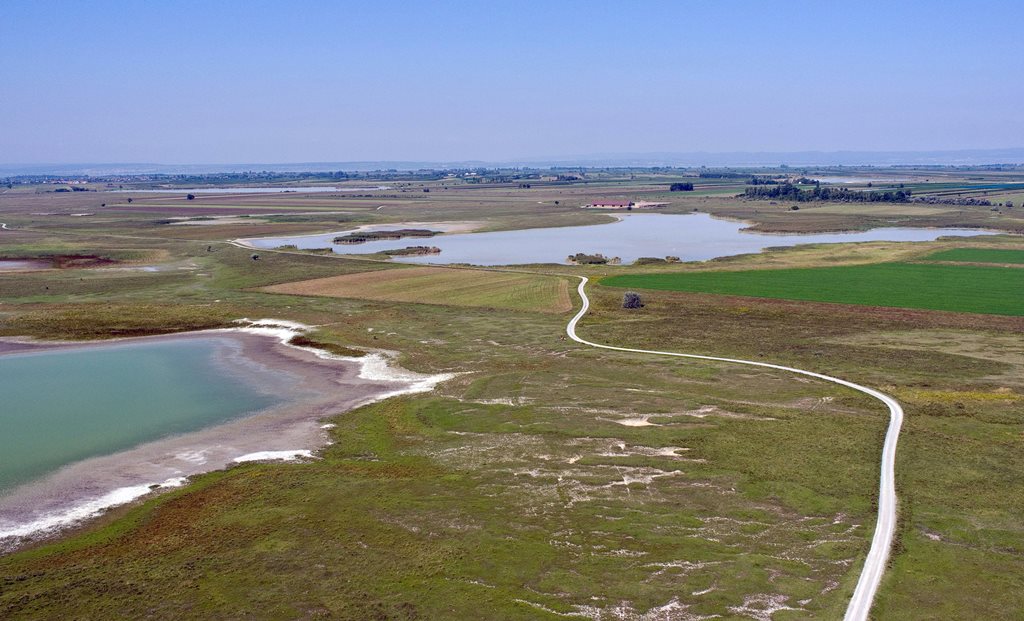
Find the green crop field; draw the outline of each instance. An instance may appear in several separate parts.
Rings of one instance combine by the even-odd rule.
[[[670,290],[863,305],[966,312],[1002,315],[1024,316],[1024,271],[994,267],[896,263],[869,265],[795,269],[718,272],[645,274],[613,276],[602,280],[602,284],[615,287]]]
[[[1024,264],[1024,251],[1020,250],[980,248],[955,248],[931,254],[924,258],[934,261],[1013,264]]]

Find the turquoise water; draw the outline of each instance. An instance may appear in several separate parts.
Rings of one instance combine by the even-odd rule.
[[[227,370],[220,358],[232,352],[229,340],[212,337],[125,344],[105,345],[0,355],[0,493],[83,458],[109,454],[167,436],[198,430],[275,404],[278,399],[257,391],[253,385]]]

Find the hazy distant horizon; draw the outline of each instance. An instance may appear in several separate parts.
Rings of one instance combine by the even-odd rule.
[[[846,151],[645,153],[601,154],[537,158],[503,161],[459,160],[382,160],[279,162],[258,163],[254,162],[159,163],[133,162],[0,163],[0,176],[57,175],[80,176],[167,174],[204,174],[264,171],[293,173],[337,171],[360,172],[391,169],[402,170],[474,168],[627,167],[772,167],[781,165],[809,167],[852,166],[969,166],[1024,164],[1024,147],[1016,148],[935,151]]]

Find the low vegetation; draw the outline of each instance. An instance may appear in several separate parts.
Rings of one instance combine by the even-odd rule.
[[[642,266],[643,265],[652,265],[674,263],[680,262],[680,258],[676,256],[666,256],[665,258],[651,257],[639,257],[634,261],[634,265]]]
[[[931,261],[942,261],[967,263],[1024,264],[1024,250],[1001,249],[991,248],[954,248],[927,255],[925,259]]]
[[[333,238],[334,243],[341,244],[359,244],[372,241],[395,240],[401,239],[407,237],[432,237],[440,234],[440,231],[436,231],[423,229],[398,229],[394,230],[368,231],[347,234]]]
[[[385,271],[372,271],[343,276],[293,282],[267,287],[266,291],[286,294],[351,298],[396,302],[485,307],[549,313],[564,313],[571,309],[568,282],[565,278],[540,275],[479,270],[426,267],[412,267]]]
[[[1010,270],[993,267],[903,263],[797,269],[644,274],[614,276],[601,280],[606,286],[670,290],[837,303],[1020,316],[1024,315],[1024,270]]]
[[[380,253],[390,256],[410,256],[433,255],[441,254],[441,248],[434,246],[412,246],[400,249],[385,250]]]
[[[0,335],[30,335],[42,338],[71,340],[117,338],[155,335],[186,331],[228,327],[232,325],[232,320],[241,316],[237,308],[204,304],[173,303],[169,304],[116,304],[95,303],[55,304],[18,313],[13,316],[0,316]]]
[[[870,264],[872,285],[914,291],[942,280],[948,299],[978,298],[997,305],[981,288],[996,287],[1012,305],[1022,289],[987,275],[1021,268],[951,264],[989,262],[983,254],[934,256],[933,250],[975,245],[1021,251],[1013,236],[919,244],[884,243],[802,247],[697,264],[632,266],[532,266],[529,273],[413,267],[382,261],[260,250],[260,260],[222,240],[254,234],[298,234],[338,230],[338,224],[473,220],[484,230],[601,223],[610,218],[577,207],[599,196],[667,201],[666,213],[704,212],[749,222],[760,230],[817,231],[893,226],[965,226],[1024,231],[1021,209],[925,203],[793,203],[735,199],[751,176],[826,178],[851,170],[702,170],[699,191],[669,193],[682,171],[488,171],[466,182],[425,173],[384,173],[393,189],[326,196],[293,194],[128,200],[98,192],[36,193],[22,184],[0,197],[5,252],[115,255],[144,247],[160,253],[160,270],[78,269],[0,274],[0,334],[52,338],[102,338],[227,326],[238,317],[291,319],[319,327],[300,341],[348,355],[347,347],[399,351],[403,366],[420,372],[458,372],[435,393],[402,397],[331,417],[334,444],[306,464],[251,464],[201,476],[187,487],[117,511],[61,541],[0,558],[0,618],[274,618],[411,619],[496,617],[505,619],[711,617],[750,619],[839,618],[849,598],[873,527],[878,455],[886,418],[876,403],[838,387],[767,370],[588,349],[565,339],[575,274],[706,276],[761,270],[747,282],[790,267],[813,269],[806,291],[840,293],[838,265]],[[580,325],[580,335],[600,343],[779,362],[840,376],[891,392],[908,410],[897,466],[900,505],[899,540],[874,613],[879,619],[1016,619],[1024,605],[1023,479],[1024,317],[885,309],[855,286],[859,301],[842,305],[659,289],[635,286],[644,306],[623,310],[625,288],[591,286],[592,309]],[[1020,188],[996,182],[1014,170],[974,171],[983,181],[965,180],[963,170],[865,172],[932,177],[932,183],[907,184],[915,199],[1021,201]],[[154,219],[225,214],[267,218],[267,224],[174,227],[153,225]],[[908,267],[949,269],[922,280]]]
[[[289,339],[289,344],[299,347],[304,347],[318,349],[338,356],[349,357],[359,357],[364,356],[367,352],[331,342],[330,342],[300,334],[293,336]]]

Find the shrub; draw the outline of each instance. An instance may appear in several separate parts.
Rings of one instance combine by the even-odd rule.
[[[592,264],[607,264],[610,260],[602,254],[595,254],[577,253],[574,255],[569,255],[566,260],[570,263],[583,265]]]
[[[623,299],[623,309],[636,309],[644,307],[641,297],[637,292],[625,292]]]

